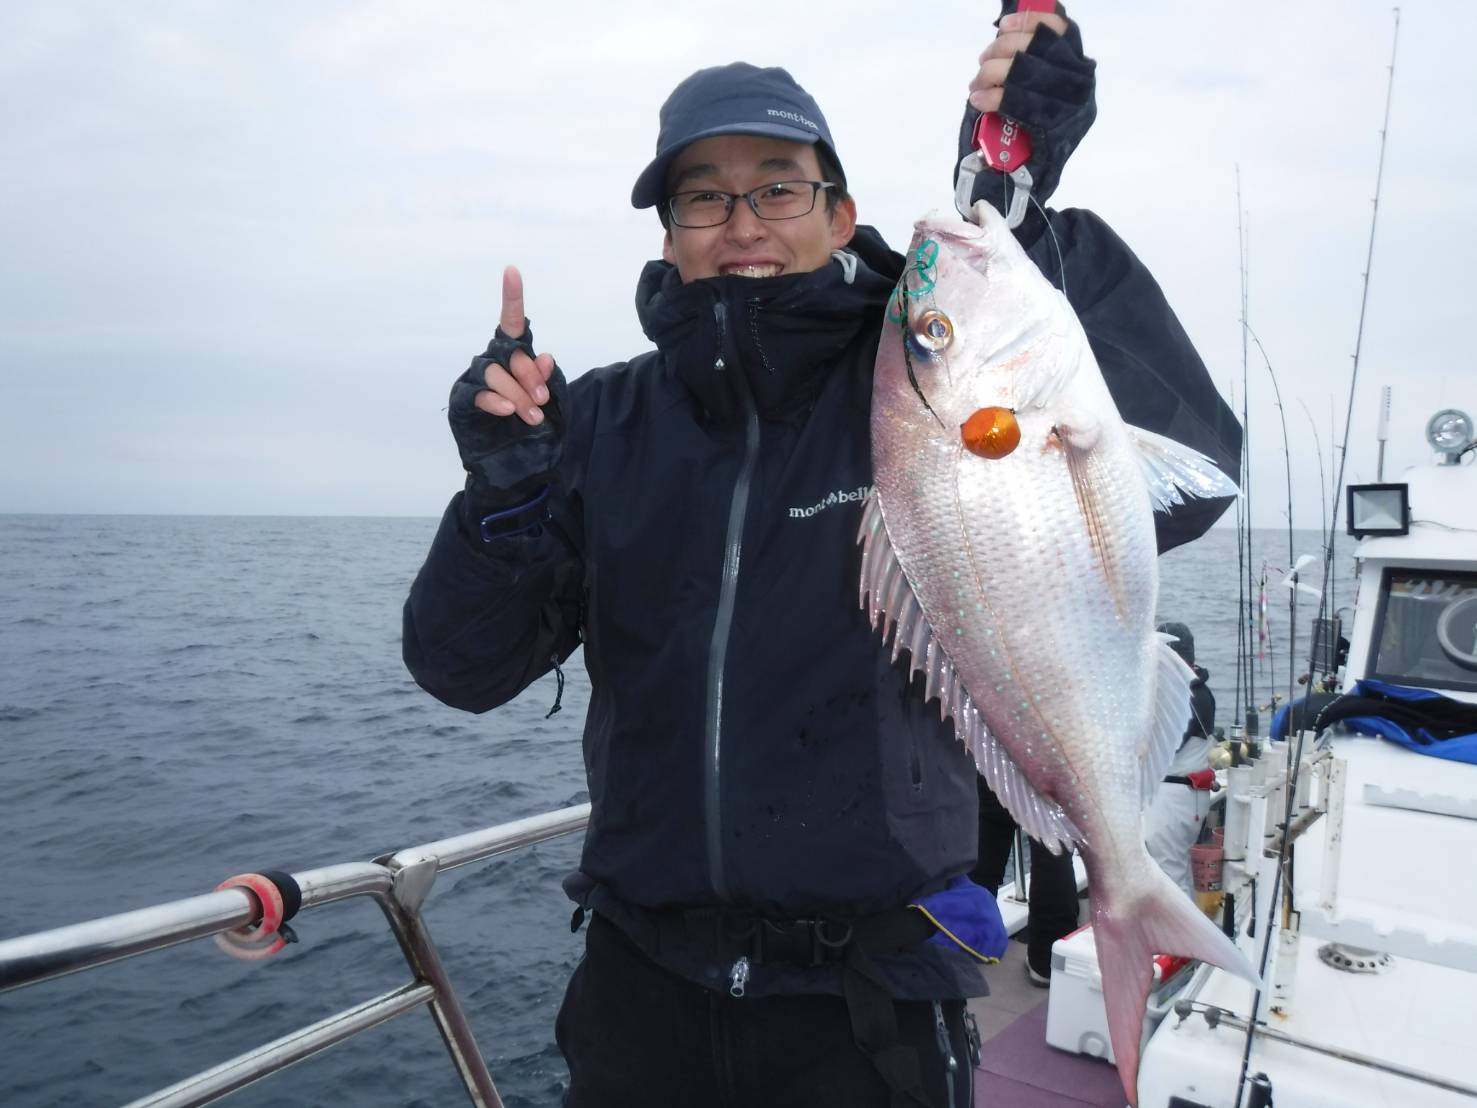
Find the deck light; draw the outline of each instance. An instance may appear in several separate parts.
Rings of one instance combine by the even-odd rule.
[[[1406,535],[1409,530],[1409,489],[1406,483],[1378,483],[1347,486],[1347,533],[1353,537]]]
[[[1456,464],[1462,455],[1474,442],[1472,418],[1458,409],[1443,409],[1431,417],[1426,428],[1426,436],[1429,443],[1436,452],[1442,455],[1442,464]]]

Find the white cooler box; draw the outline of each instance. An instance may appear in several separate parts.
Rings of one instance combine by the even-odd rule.
[[[1051,982],[1049,995],[1046,1034],[1048,1044],[1066,1051],[1114,1061],[1108,1033],[1105,1007],[1092,927],[1089,923],[1053,944]],[[1169,1010],[1174,997],[1189,980],[1194,963],[1184,958],[1161,955],[1154,957],[1154,983],[1149,994],[1145,1025],[1145,1040]]]

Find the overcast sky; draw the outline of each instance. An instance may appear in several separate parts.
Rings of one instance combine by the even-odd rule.
[[[654,146],[656,111],[672,85],[695,68],[737,59],[788,66],[826,111],[862,215],[901,249],[921,212],[947,203],[959,110],[997,9],[987,3],[799,2],[788,6],[661,2],[629,4],[378,0],[362,3],[99,3],[9,0],[0,14],[0,511],[436,515],[461,478],[443,410],[449,384],[495,325],[501,266],[520,264],[538,340],[572,374],[646,349],[633,309],[634,279],[661,242],[655,215],[629,208],[629,188]],[[1235,167],[1240,164],[1250,261],[1250,318],[1280,379],[1292,438],[1298,525],[1321,525],[1313,426],[1327,455],[1332,424],[1341,429],[1355,342],[1393,24],[1390,5],[1356,0],[1270,6],[1081,0],[1070,7],[1099,66],[1099,120],[1067,170],[1053,203],[1099,211],[1138,252],[1158,278],[1225,394],[1242,392]],[[1471,140],[1471,63],[1477,8],[1467,0],[1415,0],[1403,6],[1389,146],[1350,455],[1350,479],[1374,480],[1373,428],[1380,384],[1396,388],[1386,477],[1425,457],[1423,423],[1438,406],[1477,407],[1472,347],[1477,147]],[[1279,526],[1286,506],[1281,435],[1265,368],[1253,348],[1250,395],[1256,523]]]

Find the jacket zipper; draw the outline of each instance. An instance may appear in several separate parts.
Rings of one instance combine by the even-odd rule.
[[[731,494],[718,606],[710,643],[706,706],[705,735],[704,801],[707,859],[713,890],[720,900],[728,900],[722,853],[721,791],[720,786],[724,670],[735,604],[747,504],[759,450],[760,432],[757,409],[742,373],[735,366],[732,377],[745,407],[745,445],[740,470]],[[719,342],[713,371],[728,372],[724,357],[728,342],[728,307],[721,299],[713,304]]]

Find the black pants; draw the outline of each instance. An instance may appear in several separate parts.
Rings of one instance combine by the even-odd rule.
[[[1075,929],[1078,922],[1078,897],[1071,853],[1054,855],[1034,838],[1029,840],[1030,872],[1028,899],[1027,961],[1038,974],[1049,976],[1052,944]],[[976,867],[970,875],[975,882],[997,893],[1009,858],[1016,826],[1014,820],[981,779],[979,783],[980,805],[979,841]]]
[[[556,1038],[571,1072],[565,1108],[814,1108],[828,1104],[850,1108],[888,1108],[890,1093],[872,1064],[854,1045],[848,1011],[843,998],[821,995],[731,998],[690,982],[654,964],[612,924],[595,915],[588,928],[586,954],[572,976],[556,1024]],[[936,1108],[967,1108],[972,1102],[973,1075],[964,1030],[964,1001],[944,1001],[942,1007],[957,1067],[952,1105],[947,1104],[946,1062],[938,1041],[932,1004],[923,1001],[897,1003],[901,1039],[918,1050],[928,1102]]]

